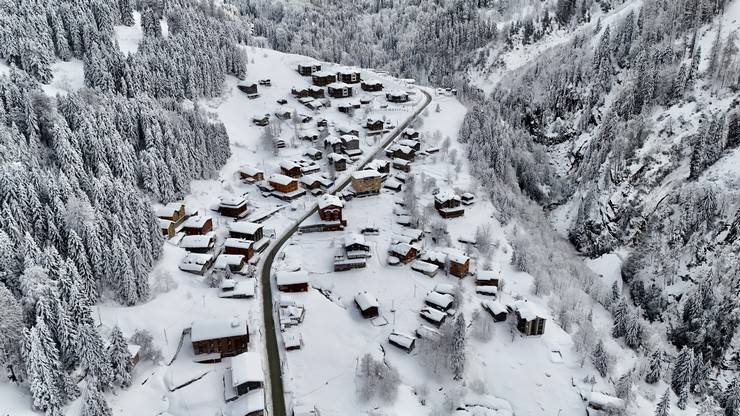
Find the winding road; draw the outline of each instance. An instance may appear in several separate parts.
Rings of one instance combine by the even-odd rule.
[[[277,328],[275,324],[277,309],[273,307],[273,287],[271,277],[271,271],[274,260],[280,249],[297,230],[300,224],[318,210],[318,206],[315,202],[306,212],[297,219],[271,243],[258,266],[258,273],[261,280],[263,307],[265,341],[268,363],[269,387],[271,398],[269,416],[287,416],[282,376],[280,352],[277,337]],[[333,194],[342,190],[351,182],[351,172],[363,169],[366,165],[380,154],[421,114],[431,101],[431,95],[420,87],[416,89],[424,95],[424,103],[405,121],[394,129],[377,148],[374,152],[366,156],[358,166],[343,177],[340,182],[335,184],[328,192]]]

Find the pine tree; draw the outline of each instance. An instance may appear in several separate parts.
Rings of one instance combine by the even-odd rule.
[[[111,416],[112,414],[111,410],[98,388],[98,381],[93,377],[89,377],[86,389],[85,396],[80,416]]]
[[[653,384],[657,383],[660,379],[662,374],[662,358],[663,352],[659,349],[655,349],[652,354],[651,354],[647,372],[645,376],[645,381],[649,384]]]
[[[87,369],[88,373],[93,376],[98,380],[100,387],[105,388],[110,385],[111,379],[111,369],[108,361],[105,356],[105,349],[99,333],[92,325],[82,325],[79,329],[79,336],[78,347],[80,362],[83,368]]]
[[[725,416],[740,416],[740,376],[735,376],[722,393],[721,398],[721,404],[723,404],[725,411]]]
[[[159,20],[155,12],[151,7],[147,7],[142,13],[141,17],[141,21],[142,31],[145,37],[153,37],[157,38],[162,36]]]
[[[616,396],[624,400],[629,401],[631,394],[633,383],[633,371],[631,370],[621,376],[618,380],[615,386]]]
[[[626,329],[626,323],[628,311],[626,302],[622,298],[616,305],[613,311],[613,321],[612,336],[615,338],[619,338],[625,335]]]
[[[464,316],[460,312],[457,316],[455,321],[453,342],[451,346],[450,357],[450,362],[453,374],[455,380],[459,380],[463,379],[466,360],[466,325]]]
[[[605,349],[603,341],[599,340],[591,353],[591,360],[594,366],[599,373],[602,377],[606,377],[608,373],[609,369],[609,359],[608,354]]]
[[[694,358],[692,350],[684,346],[675,359],[674,362],[671,380],[671,386],[676,394],[680,394],[683,388],[691,382],[692,366]]]
[[[655,416],[670,416],[670,389],[666,389],[666,390],[660,401],[656,407]]]
[[[692,366],[693,371],[692,372],[691,379],[690,383],[692,391],[698,394],[704,393],[706,381],[709,375],[710,371],[710,367],[708,363],[704,361],[703,354],[704,353],[700,352],[696,355],[694,362]]]
[[[121,387],[128,387],[131,383],[131,373],[133,368],[131,355],[128,349],[127,343],[119,327],[115,326],[112,331],[110,345],[108,348],[108,354],[110,361],[110,366],[112,373],[112,381],[117,385]]]

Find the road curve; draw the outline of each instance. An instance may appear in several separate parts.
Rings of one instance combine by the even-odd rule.
[[[264,323],[265,345],[268,363],[269,385],[271,408],[268,414],[272,416],[287,416],[282,376],[279,345],[277,339],[277,333],[278,329],[275,324],[277,310],[273,307],[273,287],[271,277],[271,269],[275,258],[280,249],[297,230],[302,222],[318,210],[318,206],[315,202],[306,212],[293,222],[291,226],[280,234],[270,245],[260,261],[258,271],[261,281]],[[362,169],[388,147],[400,134],[406,128],[421,114],[431,101],[431,95],[421,88],[417,88],[424,96],[425,102],[405,121],[393,130],[375,151],[365,157],[359,165],[348,173],[327,192],[335,193],[344,189],[351,181],[351,172]]]

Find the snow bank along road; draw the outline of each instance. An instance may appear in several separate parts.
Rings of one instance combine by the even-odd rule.
[[[266,255],[261,260],[258,269],[261,280],[263,307],[265,340],[268,364],[270,399],[267,405],[271,407],[270,416],[287,416],[286,410],[279,350],[275,323],[277,308],[273,308],[273,288],[271,278],[271,270],[275,257],[285,242],[297,231],[300,224],[319,209],[315,202],[302,216],[295,220],[293,224],[277,237],[267,249]],[[363,169],[369,162],[373,160],[387,148],[412,121],[421,114],[431,101],[431,95],[420,88],[416,88],[424,95],[424,103],[404,122],[396,127],[378,147],[375,151],[366,156],[356,168],[346,174],[342,180],[336,184],[328,192],[333,194],[344,189],[351,181],[351,172]]]

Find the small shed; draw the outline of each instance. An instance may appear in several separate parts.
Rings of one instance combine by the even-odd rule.
[[[360,311],[362,315],[365,319],[369,319],[377,317],[379,314],[379,304],[377,300],[373,295],[364,292],[359,294],[355,297],[354,301]]]
[[[415,338],[408,334],[401,332],[393,331],[389,336],[388,340],[390,344],[395,346],[409,353],[414,350],[415,344]]]
[[[481,302],[482,306],[492,317],[495,322],[501,322],[506,320],[508,315],[508,311],[505,305],[498,301],[486,300]]]
[[[454,302],[454,297],[449,294],[444,294],[437,292],[433,291],[429,292],[425,298],[425,304],[441,311],[445,312],[451,308]]]
[[[414,260],[410,266],[412,270],[419,272],[426,275],[430,277],[434,277],[439,269],[438,265],[419,260]]]

